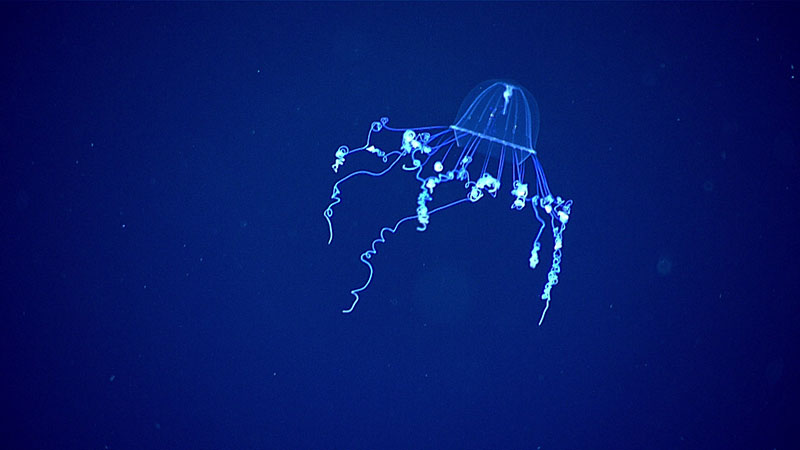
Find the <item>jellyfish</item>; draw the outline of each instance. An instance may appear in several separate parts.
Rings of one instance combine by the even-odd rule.
[[[360,261],[368,267],[368,275],[364,284],[350,291],[353,297],[351,305],[343,313],[351,313],[359,301],[360,295],[371,283],[374,273],[371,260],[378,252],[378,244],[384,244],[389,234],[394,234],[403,223],[416,221],[418,231],[426,231],[434,214],[463,203],[476,203],[486,195],[495,198],[500,190],[503,169],[511,170],[511,210],[522,211],[528,203],[539,225],[532,244],[528,265],[532,270],[538,266],[543,234],[549,223],[553,241],[551,265],[540,297],[545,303],[538,324],[542,324],[550,305],[552,288],[558,283],[562,257],[563,235],[570,216],[572,201],[553,194],[550,189],[536,150],[539,128],[539,109],[534,97],[524,88],[512,81],[490,80],[476,86],[464,100],[454,123],[448,126],[431,126],[412,128],[392,128],[386,116],[372,123],[363,146],[352,149],[344,145],[336,150],[332,171],[339,173],[348,158],[358,153],[375,155],[385,165],[381,171],[357,170],[345,175],[333,184],[330,205],[323,211],[329,230],[329,245],[333,239],[333,208],[341,202],[341,185],[352,178],[361,176],[380,177],[397,167],[414,174],[419,184],[415,213],[402,218],[391,226],[382,228],[367,250],[360,255]],[[440,185],[454,182],[463,184],[466,193],[463,197],[437,206],[432,203]],[[374,142],[379,133],[397,135],[393,148],[382,149]],[[526,172],[532,167],[534,179],[526,180]]]

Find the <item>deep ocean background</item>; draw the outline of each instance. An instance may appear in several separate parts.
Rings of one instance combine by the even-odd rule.
[[[800,123],[800,7],[790,3],[225,3],[107,3],[14,4],[0,4],[0,188],[0,318],[0,447],[11,449],[379,449],[402,448],[517,449],[800,449],[798,387]],[[543,267],[531,272],[526,263],[536,225],[529,212],[511,212],[507,184],[499,196],[437,214],[424,234],[407,224],[373,258],[375,277],[352,315],[340,314],[368,273],[358,259],[381,228],[414,211],[418,186],[407,171],[345,183],[333,220],[336,236],[330,247],[324,215],[336,177],[331,168],[337,147],[362,145],[371,122],[385,115],[395,127],[451,124],[467,92],[492,77],[514,79],[536,96],[542,117],[537,148],[553,193],[575,200],[565,237],[562,270],[546,320],[537,327],[550,250],[543,252]],[[367,155],[348,160],[343,171],[382,166]]]

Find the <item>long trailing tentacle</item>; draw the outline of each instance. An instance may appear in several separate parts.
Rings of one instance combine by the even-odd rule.
[[[333,187],[331,197],[332,201],[324,211],[324,216],[328,224],[329,230],[329,239],[328,244],[331,244],[333,237],[333,229],[331,219],[333,215],[333,207],[341,202],[339,185],[345,181],[355,176],[361,175],[365,175],[373,177],[379,177],[390,171],[400,160],[404,155],[404,153],[398,152],[397,156],[391,164],[383,170],[379,172],[374,172],[363,170],[354,172],[344,177],[336,182]]]
[[[401,218],[393,227],[385,227],[380,230],[378,238],[373,241],[369,249],[361,254],[360,259],[369,269],[369,275],[364,285],[358,288],[351,290],[351,294],[355,297],[349,309],[342,310],[342,313],[348,313],[352,312],[359,300],[359,293],[367,289],[373,277],[374,271],[372,264],[369,261],[373,255],[377,254],[377,243],[386,243],[387,232],[394,234],[402,223],[409,221],[418,219],[418,214]],[[468,201],[466,197],[436,208],[428,212],[429,215],[444,210],[461,203]]]
[[[540,239],[546,223],[539,213],[539,207],[550,217],[550,225],[552,229],[554,243],[551,266],[548,272],[547,281],[542,291],[541,297],[546,303],[539,321],[540,327],[549,308],[552,288],[558,283],[561,266],[563,239],[563,234],[571,213],[572,200],[566,200],[558,196],[554,197],[550,191],[542,167],[536,155],[532,155],[533,163],[536,171],[537,183],[537,194],[529,198],[537,219],[541,225],[534,241],[530,261],[530,267],[534,269],[538,262],[538,252],[541,247]]]

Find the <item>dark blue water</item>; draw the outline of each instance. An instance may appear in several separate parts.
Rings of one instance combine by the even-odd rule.
[[[0,158],[1,433],[3,449],[420,449],[787,449],[798,448],[798,338],[800,139],[800,44],[796,31],[800,10],[795,4],[659,3],[507,3],[3,4],[0,8]],[[553,193],[575,200],[564,243],[561,277],[544,323],[537,327],[552,240],[544,239],[543,267],[530,271],[527,258],[537,225],[530,211],[513,212],[507,183],[497,196],[438,213],[423,234],[408,222],[371,258],[376,274],[352,315],[340,314],[368,274],[358,258],[383,227],[415,211],[419,185],[407,171],[349,181],[333,218],[336,236],[330,247],[323,213],[337,177],[330,169],[339,145],[362,146],[371,122],[385,115],[395,127],[452,124],[464,97],[480,82],[494,78],[514,79],[535,96],[542,114],[537,148]],[[382,168],[380,161],[368,155],[348,160],[342,171]]]

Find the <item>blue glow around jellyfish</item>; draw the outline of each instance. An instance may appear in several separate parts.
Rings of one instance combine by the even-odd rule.
[[[377,253],[377,243],[385,243],[387,233],[395,233],[400,225],[409,221],[418,221],[417,230],[425,231],[433,214],[462,203],[476,203],[486,194],[495,197],[500,188],[503,170],[507,165],[512,172],[511,210],[523,210],[528,202],[540,225],[533,242],[528,265],[533,269],[539,264],[540,240],[549,220],[553,238],[552,263],[540,298],[546,302],[539,322],[541,326],[550,303],[552,287],[558,283],[562,253],[562,236],[569,219],[572,201],[552,194],[536,152],[539,123],[539,111],[535,100],[525,88],[510,82],[491,80],[479,85],[471,91],[463,103],[454,125],[402,129],[389,127],[387,117],[372,123],[364,145],[354,150],[342,145],[336,152],[332,168],[337,174],[351,154],[367,152],[381,159],[386,166],[382,171],[359,170],[346,175],[334,184],[330,204],[323,212],[329,226],[329,245],[333,238],[333,207],[341,201],[341,184],[354,177],[362,175],[380,177],[399,165],[404,170],[411,172],[420,183],[420,191],[416,200],[416,213],[401,219],[392,226],[382,228],[368,250],[361,254],[360,259],[370,270],[365,285],[352,290],[353,302],[343,313],[351,313],[359,300],[359,294],[369,286],[374,272],[370,259]],[[463,184],[466,191],[465,197],[436,207],[431,206],[438,185],[454,181]],[[398,134],[399,147],[388,151],[376,147],[372,142],[376,134],[389,132]],[[535,193],[531,196],[524,172],[531,165],[534,171]]]

